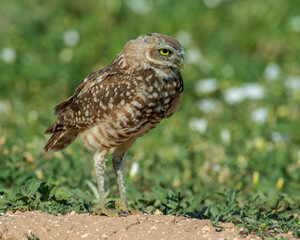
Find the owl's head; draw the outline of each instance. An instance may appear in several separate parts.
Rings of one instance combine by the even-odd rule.
[[[123,51],[124,57],[128,65],[137,65],[142,66],[146,68],[150,66],[154,67],[163,68],[179,69],[183,67],[184,55],[184,49],[177,40],[169,36],[161,34],[155,33],[151,33],[149,34],[143,35],[134,40],[127,42],[125,46]]]

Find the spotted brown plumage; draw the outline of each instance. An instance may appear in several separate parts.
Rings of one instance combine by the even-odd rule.
[[[127,213],[135,212],[129,208],[126,197],[122,171],[124,162],[123,157],[126,151],[134,142],[137,138],[142,136],[150,130],[157,126],[162,119],[169,117],[177,110],[181,102],[183,90],[183,84],[180,69],[183,65],[184,52],[182,47],[175,39],[165,35],[154,33],[141,36],[134,40],[128,41],[123,50],[109,66],[91,74],[81,82],[75,91],[74,95],[54,107],[54,113],[58,115],[57,121],[46,130],[45,134],[52,134],[44,149],[46,151],[52,150],[57,151],[64,149],[78,137],[90,148],[97,151],[94,158],[100,196],[100,205],[94,208],[94,213],[112,216],[119,215],[116,211],[107,208],[105,204],[104,180],[105,156],[111,148],[115,148],[113,155],[113,164],[117,177],[121,200],[118,206]]]

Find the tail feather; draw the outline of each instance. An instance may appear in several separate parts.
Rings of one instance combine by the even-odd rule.
[[[44,133],[45,134],[52,134],[52,135],[48,141],[44,148],[44,151],[50,151],[48,150],[58,151],[62,150],[72,143],[75,140],[79,133],[79,129],[74,129],[66,127],[64,124],[66,118],[71,118],[73,117],[72,112],[68,106],[72,103],[73,99],[73,96],[70,97],[64,101],[58,104],[53,108],[54,114],[59,115],[57,121],[52,124]]]
[[[44,131],[44,134],[53,134],[57,132],[63,132],[67,131],[65,126],[64,126],[60,124],[57,124],[55,121],[55,123],[51,125],[48,129]]]
[[[44,148],[44,151],[47,152],[50,150],[57,151],[63,150],[75,140],[78,134],[78,132],[77,131],[61,130],[62,131],[57,131],[53,133],[53,134],[48,141]],[[50,130],[48,130],[52,127],[48,128],[45,133],[50,133]]]
[[[58,115],[63,112],[66,108],[66,107],[70,105],[70,104],[73,100],[73,96],[70,97],[64,101],[56,105],[53,109],[54,114],[57,115]]]
[[[55,131],[54,132],[55,126],[56,123],[55,123],[51,125],[48,129],[44,131],[44,134],[53,134]]]

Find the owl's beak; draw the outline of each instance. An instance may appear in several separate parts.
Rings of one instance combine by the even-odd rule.
[[[181,69],[185,68],[184,67],[184,59],[182,58],[176,62],[178,67]]]
[[[179,59],[180,65],[179,63],[179,68],[182,69],[184,68],[184,49],[185,48],[181,47],[180,52],[180,61]]]
[[[184,68],[184,61],[183,60],[181,61],[180,62],[179,66],[181,70],[182,69]]]
[[[184,60],[183,62],[184,58],[182,57],[178,58],[177,58],[175,62],[176,66],[176,67],[181,68],[185,67],[184,66]]]

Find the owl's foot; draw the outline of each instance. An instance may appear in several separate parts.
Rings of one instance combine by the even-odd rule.
[[[107,207],[103,207],[99,205],[95,205],[93,208],[93,209],[91,214],[94,215],[105,215],[109,217],[123,217],[128,215],[129,214],[123,211],[119,211],[114,209],[111,209]]]
[[[121,209],[121,210],[129,215],[144,215],[145,213],[145,212],[133,209],[134,208],[129,207],[127,203],[123,203],[122,201],[116,201],[118,202],[113,202],[113,204]]]
[[[107,206],[97,205],[94,206],[92,211],[91,214],[94,215],[105,215],[109,217],[124,217],[130,215],[141,215],[148,214],[147,212],[136,210],[129,207],[127,203],[122,203],[122,201],[116,201],[118,202],[112,201],[110,201]],[[120,210],[117,210],[115,209],[116,205]]]

